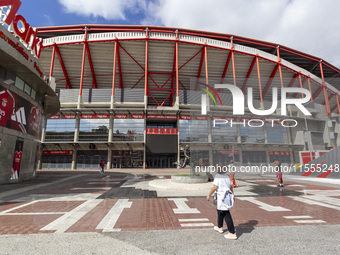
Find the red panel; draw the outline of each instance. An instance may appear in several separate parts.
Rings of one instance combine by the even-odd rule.
[[[73,151],[43,151],[43,155],[73,155]]]
[[[318,167],[319,166],[315,166],[315,167],[311,169],[300,176],[306,176],[307,177],[311,175]],[[302,164],[305,164],[311,161],[309,156],[309,161],[305,163]],[[322,165],[325,161],[324,161],[320,164]]]
[[[60,119],[62,117],[60,115],[56,115],[49,118],[50,119]]]
[[[195,116],[195,120],[207,120],[207,116]]]
[[[336,167],[335,165],[334,167],[321,174],[316,177],[319,178],[324,178],[328,177],[328,176]]]
[[[127,119],[128,117],[128,115],[126,114],[115,114],[114,117],[116,119]]]
[[[134,119],[144,119],[144,114],[131,114],[131,118]]]
[[[147,115],[147,119],[177,119],[177,116],[175,115]]]
[[[71,115],[63,115],[63,119],[76,119],[77,115],[73,114]]]
[[[181,115],[180,114],[179,119],[186,120],[190,120],[193,118],[189,115]]]
[[[269,155],[290,155],[290,151],[269,151]]]
[[[149,134],[166,135],[173,135],[178,134],[178,129],[176,128],[147,128],[146,133]]]
[[[109,119],[110,117],[110,115],[108,114],[101,114],[103,115],[99,114],[83,114],[79,117],[82,119]]]

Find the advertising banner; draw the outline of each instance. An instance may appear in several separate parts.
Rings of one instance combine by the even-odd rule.
[[[14,93],[8,89],[0,86],[0,126],[30,134],[31,135],[39,139],[41,136],[41,126],[43,119],[40,109],[35,106],[25,99]]]

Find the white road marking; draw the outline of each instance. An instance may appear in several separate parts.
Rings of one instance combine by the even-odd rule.
[[[334,209],[336,210],[340,210],[340,207],[338,206],[336,206],[320,202],[308,199],[306,198],[310,196],[300,197],[292,197],[291,195],[291,198],[297,201],[305,203],[311,205],[317,205],[322,206],[328,208]]]
[[[34,201],[21,205],[8,209],[4,211],[0,212],[0,215],[4,215],[7,214],[12,211],[25,207],[32,204],[36,203],[38,201]]]
[[[64,214],[67,212],[36,212],[34,213],[6,213],[5,215],[15,216],[32,215],[53,215],[60,214]]]
[[[258,182],[276,182],[276,180],[266,179],[262,179],[260,180],[253,180],[251,181]]]
[[[113,187],[93,187],[91,188],[73,188],[70,190],[87,190],[100,189],[109,190]]]
[[[252,197],[237,197],[237,199],[242,200],[248,201],[255,204],[260,206],[259,208],[270,212],[281,211],[290,211],[292,210],[288,209],[278,206],[272,206],[266,203],[256,200],[256,198]]]
[[[205,218],[199,218],[195,219],[179,219],[179,222],[194,222],[205,221],[209,221],[209,219]]]
[[[305,193],[314,195],[331,196],[340,196],[340,190],[305,190]]]
[[[54,182],[48,183],[46,183],[34,185],[27,187],[16,189],[11,190],[6,192],[1,193],[0,197],[4,197],[12,195],[22,193],[20,192],[25,192],[27,191],[36,189],[51,185],[54,185],[58,183],[63,183],[70,180],[77,178],[79,178],[87,175],[77,175],[73,176],[61,179]]]
[[[303,196],[303,197],[314,200],[321,202],[327,203],[335,206],[340,206],[340,199],[326,196],[320,195],[306,195],[308,196]]]
[[[103,184],[118,184],[121,182],[113,181],[105,181],[99,182],[101,181],[97,182],[99,181],[95,182],[91,182],[87,183],[90,185]]]
[[[191,208],[184,202],[189,201],[185,198],[168,198],[168,200],[173,201],[176,205],[177,209],[173,209],[174,213],[177,214],[188,214],[195,213],[199,213],[201,212],[197,209],[195,208]]]
[[[289,184],[285,186],[289,187],[305,187],[305,185],[293,184]]]
[[[29,195],[29,196],[13,200],[11,201],[15,202],[36,201],[34,202],[47,201],[84,201],[92,199],[95,199],[101,195],[102,194],[82,193],[70,193],[66,194],[37,194]]]
[[[121,214],[125,208],[131,208],[132,202],[127,201],[130,199],[119,199],[111,209],[97,226],[96,229],[103,229],[103,232],[116,232],[121,230],[119,229],[115,229],[114,227],[118,220]]]
[[[85,215],[103,201],[102,199],[93,199],[85,202],[77,207],[71,211],[65,214],[49,224],[39,230],[56,230],[56,233],[63,233],[73,225]]]
[[[306,215],[303,215],[299,216],[283,216],[284,218],[289,219],[300,219],[313,218],[313,217]]]
[[[179,225],[181,225],[181,227],[204,227],[202,226],[207,227],[214,226],[214,224],[212,223],[184,223]]]
[[[321,220],[294,220],[294,222],[302,224],[306,224],[317,223],[326,223],[325,221]]]

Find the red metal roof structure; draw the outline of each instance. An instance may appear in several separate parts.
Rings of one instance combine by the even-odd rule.
[[[92,25],[77,25],[73,26],[45,27],[37,28],[38,36],[44,39],[40,62],[50,76],[55,77],[58,89],[78,89],[81,96],[83,88],[89,89],[112,88],[113,96],[116,89],[144,89],[145,94],[148,98],[148,105],[161,106],[173,106],[180,90],[189,90],[191,78],[203,79],[207,83],[211,80],[219,80],[223,83],[233,84],[241,88],[245,91],[246,87],[254,87],[254,95],[261,101],[270,98],[269,88],[274,87],[302,87],[310,90],[312,97],[316,103],[325,105],[328,114],[335,112],[340,114],[339,96],[340,80],[340,69],[319,58],[278,44],[227,34],[208,32],[177,28],[150,26]],[[294,97],[300,96],[295,93]]]

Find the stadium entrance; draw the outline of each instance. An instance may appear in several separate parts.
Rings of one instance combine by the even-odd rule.
[[[145,149],[146,157],[146,168],[171,168],[176,167],[175,163],[177,159],[178,147],[178,137],[177,120],[168,119],[164,120],[154,120],[150,119],[152,120],[148,120],[146,130],[146,151]],[[176,115],[173,117],[177,119]]]

